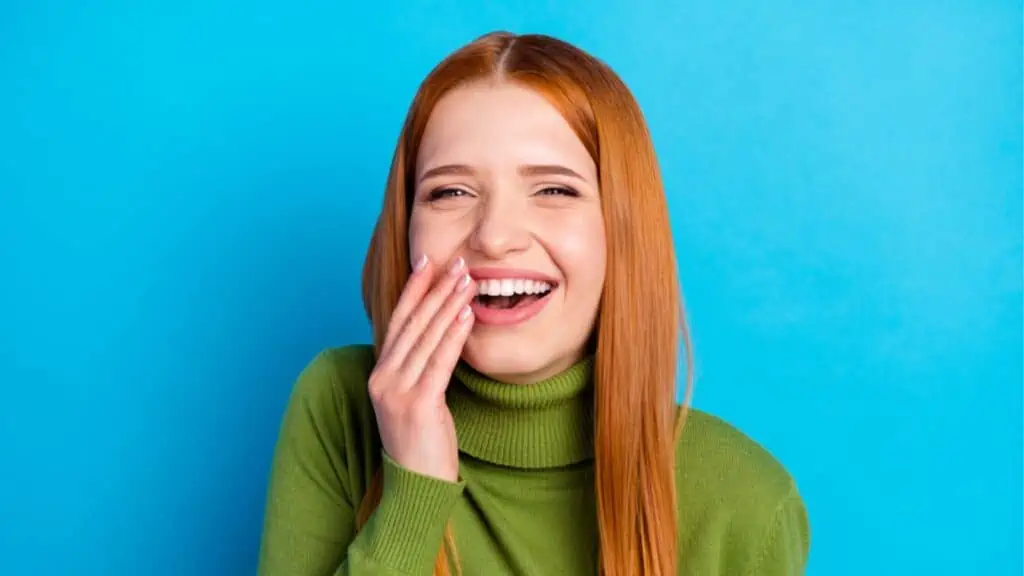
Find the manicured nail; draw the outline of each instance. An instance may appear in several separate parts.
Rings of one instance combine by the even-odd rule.
[[[468,320],[472,313],[470,306],[466,305],[460,312],[458,316],[459,322],[464,322]]]
[[[465,274],[458,282],[456,286],[456,291],[460,292],[465,290],[470,283],[471,278],[470,278],[469,274]]]
[[[455,275],[462,269],[464,265],[464,261],[462,257],[458,257],[452,264],[450,270],[451,275]]]
[[[426,254],[422,254],[416,261],[414,265],[414,272],[418,272],[422,270],[426,265],[428,261]]]

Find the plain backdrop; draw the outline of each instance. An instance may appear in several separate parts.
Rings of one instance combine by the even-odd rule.
[[[554,34],[608,61],[633,89],[649,121],[664,173],[697,357],[696,406],[724,417],[770,449],[794,475],[809,507],[813,536],[809,575],[1020,574],[1022,567],[1022,127],[1021,3],[1006,1],[607,1],[425,2],[122,1],[61,3],[41,0],[2,4],[0,19],[0,573],[14,575],[242,575],[255,570],[269,464],[283,408],[298,371],[323,347],[366,341],[370,333],[359,300],[359,272],[399,128],[417,85],[437,60],[478,35],[494,29]]]

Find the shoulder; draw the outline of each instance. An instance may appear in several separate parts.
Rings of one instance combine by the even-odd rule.
[[[325,348],[310,360],[300,374],[300,383],[310,382],[310,386],[327,382],[333,382],[350,381],[354,379],[367,379],[375,361],[372,346],[364,344],[355,344],[351,345]]]
[[[707,474],[713,474],[717,477],[741,481],[742,487],[758,491],[759,496],[785,495],[793,488],[793,479],[781,463],[764,447],[736,427],[715,415],[691,408],[685,412],[685,421],[677,445],[677,460],[682,478],[691,477],[695,481]]]
[[[686,411],[685,422],[676,446],[677,484],[682,537],[703,542],[718,541],[721,561],[729,563],[729,573],[745,573],[764,561],[764,556],[787,556],[782,560],[800,566],[806,556],[809,543],[809,529],[806,510],[794,479],[780,461],[768,450],[736,427],[714,415],[691,408]]]
[[[367,384],[375,363],[375,356],[372,346],[361,344],[324,348],[305,365],[295,382],[290,403],[293,409],[302,412],[304,416],[315,420],[318,426],[325,430],[343,427],[360,432],[369,427],[375,429],[375,422],[367,388]]]
[[[375,362],[372,346],[367,345],[349,345],[323,349],[306,364],[299,374],[292,391],[293,401],[298,400],[310,407],[331,404],[338,406],[360,400],[360,396],[366,396],[366,385]]]

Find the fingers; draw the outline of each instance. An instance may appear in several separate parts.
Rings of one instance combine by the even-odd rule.
[[[438,397],[443,395],[450,381],[452,373],[461,355],[467,339],[471,331],[474,320],[474,316],[468,305],[462,305],[453,322],[447,324],[440,341],[427,362],[418,384],[425,397]]]
[[[410,315],[416,308],[431,286],[431,281],[434,275],[433,265],[426,256],[422,254],[414,264],[412,273],[405,286],[390,320],[381,352],[381,358],[387,356],[390,349],[401,332]]]
[[[466,276],[464,260],[460,257],[455,260],[448,269],[445,276],[439,278],[427,294],[419,300],[418,304],[408,317],[387,354],[389,364],[396,366],[404,366],[410,352],[419,340],[425,330],[444,303],[451,295],[459,279]],[[418,377],[417,373],[413,378],[413,383]]]
[[[439,311],[435,314],[407,356],[403,369],[409,374],[419,376],[428,366],[432,367],[435,362],[435,356],[440,342],[452,326],[458,319],[459,315],[464,313],[475,294],[475,288],[469,276],[463,273],[454,287],[454,292],[450,294]]]

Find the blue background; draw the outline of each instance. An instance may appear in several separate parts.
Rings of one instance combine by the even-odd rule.
[[[814,534],[809,574],[1009,574],[1022,572],[1022,134],[1021,3],[1008,1],[724,2],[506,2],[504,7],[452,1],[371,3],[236,1],[121,1],[100,3],[14,2],[0,9],[0,574],[251,574],[255,569],[267,473],[281,412],[297,372],[320,348],[369,338],[359,299],[359,271],[400,123],[419,81],[440,58],[476,35],[496,28],[557,34],[608,61],[631,86],[648,117],[663,165],[698,358],[695,404],[729,419],[772,450],[796,477],[810,510]]]

